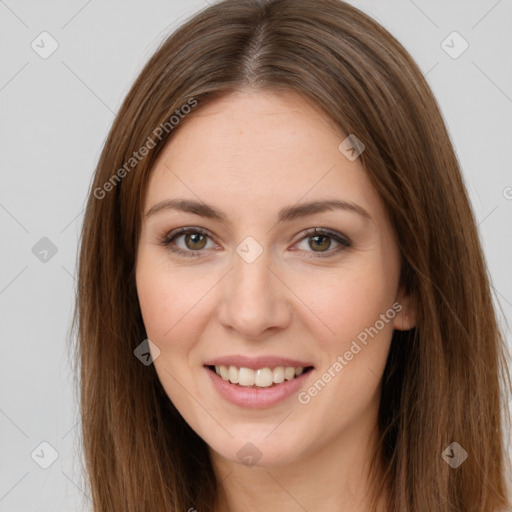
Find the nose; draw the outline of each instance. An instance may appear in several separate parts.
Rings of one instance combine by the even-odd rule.
[[[265,250],[255,261],[247,262],[235,252],[233,267],[224,280],[221,300],[218,311],[218,318],[223,326],[237,332],[239,336],[245,339],[259,339],[277,330],[286,328],[291,318],[291,292],[287,287],[276,269],[272,268],[269,252]]]

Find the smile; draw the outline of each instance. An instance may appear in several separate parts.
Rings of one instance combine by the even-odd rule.
[[[314,366],[275,366],[271,365],[262,367],[258,364],[253,369],[245,366],[225,365],[205,365],[205,370],[214,389],[226,400],[232,404],[244,408],[263,409],[273,407],[299,393],[314,370]]]
[[[277,366],[274,368],[260,368],[256,369],[233,366],[217,365],[210,368],[224,380],[231,382],[231,384],[238,384],[239,386],[261,388],[266,388],[280,384],[287,380],[291,380],[305,372],[304,367],[300,366],[296,367],[290,366]],[[305,370],[309,371],[310,367]]]
[[[274,368],[266,367],[255,369],[243,367],[221,365],[210,366],[208,367],[224,380],[236,385],[245,387],[262,388],[266,388],[276,386],[286,381],[292,380],[309,371],[312,367],[275,366]]]

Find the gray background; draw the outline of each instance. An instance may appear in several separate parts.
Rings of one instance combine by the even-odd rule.
[[[33,1],[0,0],[0,120],[1,160],[0,219],[2,235],[0,286],[1,336],[0,389],[0,512],[35,511],[76,511],[90,508],[79,463],[80,436],[67,341],[74,297],[76,251],[85,200],[95,165],[114,116],[136,75],[164,37],[186,17],[206,5],[205,0],[97,1]],[[511,0],[446,1],[406,0],[352,0],[353,4],[372,16],[400,40],[420,65],[437,97],[462,166],[501,311],[503,327],[512,310],[512,278],[509,268],[512,257],[511,225],[512,213],[512,177],[509,154],[512,131]],[[31,46],[32,42],[40,52],[51,49],[49,36],[39,36],[46,30],[58,44],[58,49],[45,60]],[[47,470],[39,466],[51,462],[51,450],[41,443],[45,441],[55,448],[59,456]],[[453,35],[442,43],[455,30],[469,43],[468,49],[457,58],[464,42]]]

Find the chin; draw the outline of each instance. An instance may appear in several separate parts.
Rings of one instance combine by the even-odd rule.
[[[230,438],[228,442],[209,442],[206,440],[212,451],[222,458],[248,467],[276,467],[285,466],[296,462],[300,456],[302,450],[298,451],[298,446],[300,446],[299,439],[290,434],[283,432],[284,435],[270,439],[274,434],[272,433],[269,438],[262,437],[260,426],[258,435],[254,431],[254,429],[247,429],[246,436],[241,428],[239,434],[235,438]],[[285,443],[282,442],[286,439]]]

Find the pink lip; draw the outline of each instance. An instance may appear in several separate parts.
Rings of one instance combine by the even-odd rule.
[[[241,367],[256,369],[268,367],[272,369],[279,366],[288,367],[304,367],[313,366],[311,363],[285,358],[274,356],[261,356],[252,358],[250,357],[239,355],[232,355],[234,356],[229,356],[217,358],[205,362],[204,366],[215,366],[219,365]]]
[[[293,379],[271,387],[263,388],[246,387],[237,385],[224,380],[213,371],[206,367],[206,370],[214,386],[221,396],[236,406],[259,409],[271,407],[283,401],[292,395],[297,394],[312,371],[303,374]],[[285,366],[278,363],[276,366]],[[295,364],[291,364],[287,366],[295,366]],[[256,366],[259,368],[264,366]],[[273,365],[266,365],[268,367]]]

